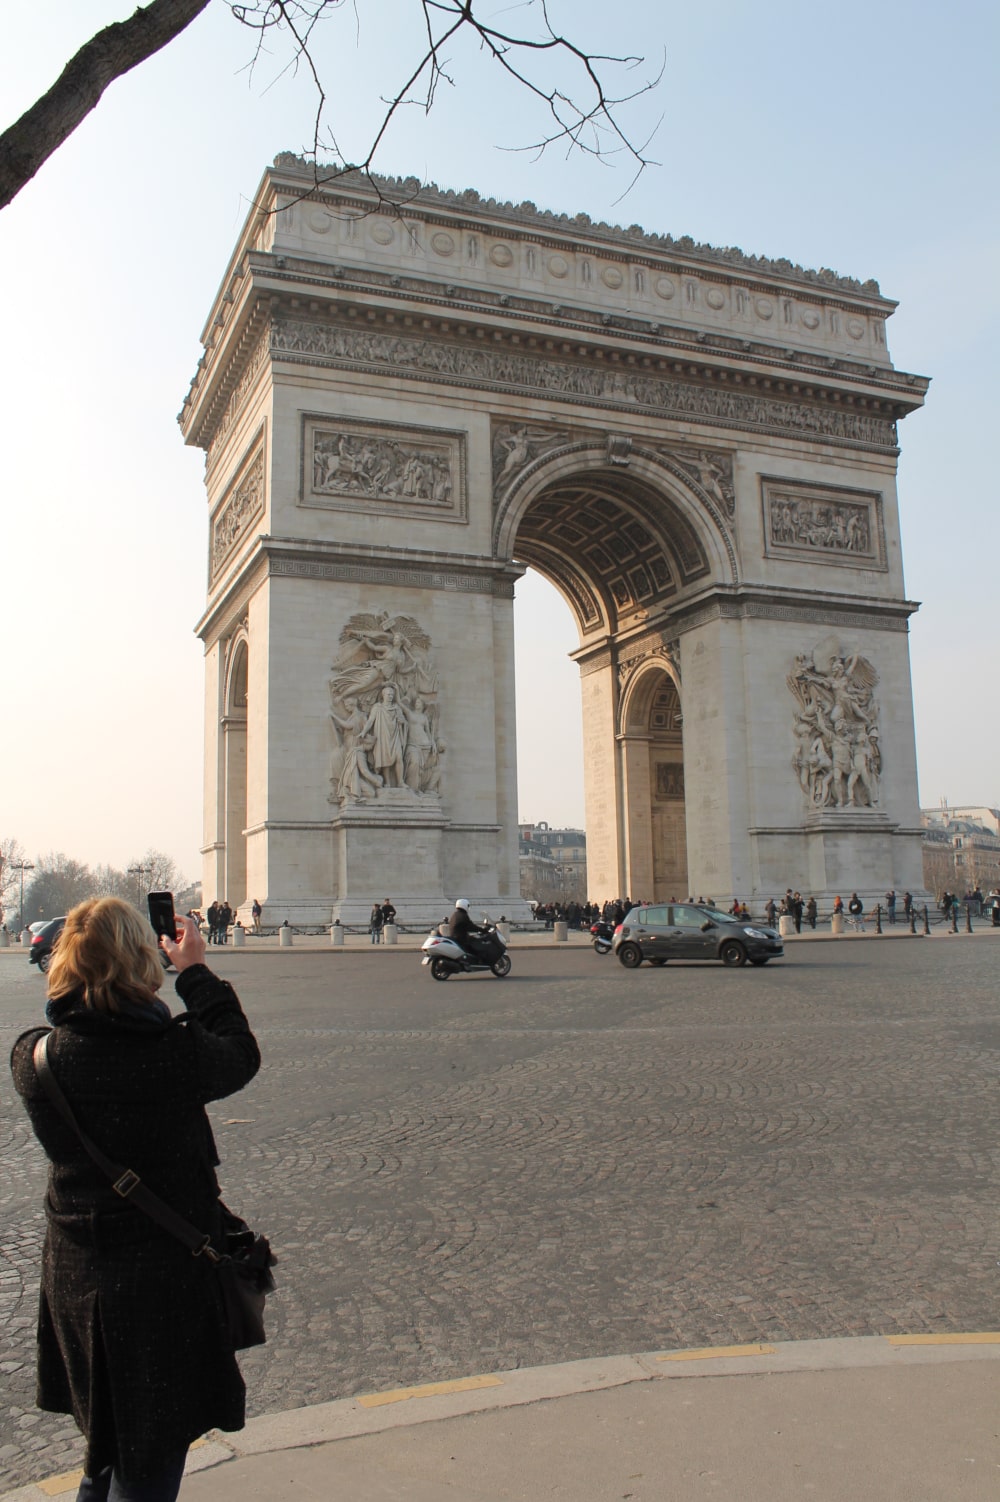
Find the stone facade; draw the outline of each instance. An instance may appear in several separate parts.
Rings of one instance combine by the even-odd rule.
[[[584,713],[589,889],[604,894],[764,898],[788,886],[816,893],[920,889],[920,839],[904,594],[895,480],[898,421],[922,403],[927,381],[893,370],[884,331],[893,307],[874,284],[646,234],[404,183],[341,179],[314,191],[305,164],[285,155],[267,172],[206,324],[203,357],[179,418],[187,441],[205,448],[211,543],[208,604],[198,628],[207,649],[205,900],[262,898],[269,921],[363,921],[374,898],[390,892],[404,922],[435,918],[457,892],[490,911],[519,914],[512,634],[513,589],[529,563],[555,582],[576,615]]]

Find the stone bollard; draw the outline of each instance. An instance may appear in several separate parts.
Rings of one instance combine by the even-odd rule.
[[[244,928],[239,925],[234,925],[231,931],[232,943],[234,948],[239,947],[245,947],[246,935]]]
[[[795,928],[794,917],[789,914],[784,914],[779,917],[779,936],[783,939],[795,936]]]
[[[344,928],[337,920],[330,926],[330,933],[331,945],[335,947],[344,947]]]
[[[842,935],[844,930],[844,918],[842,913],[834,913],[831,918],[831,931],[833,935],[838,936]]]
[[[0,927],[0,948],[6,948],[10,946],[10,937],[6,927]]]
[[[293,937],[291,926],[283,925],[279,929],[279,947],[292,947]]]
[[[387,945],[396,945],[398,934],[398,927],[394,924],[386,924],[383,928],[383,942]]]
[[[27,926],[22,929],[19,935],[19,942],[21,946],[30,946],[32,936],[30,930]]]
[[[568,939],[568,924],[564,921],[558,920],[553,923],[553,930],[554,942],[559,943],[566,943]]]

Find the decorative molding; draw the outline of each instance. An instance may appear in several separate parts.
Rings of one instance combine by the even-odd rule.
[[[376,207],[375,194],[409,212],[437,205],[473,216],[504,219],[522,226],[542,227],[568,237],[614,241],[619,257],[631,246],[640,246],[789,281],[804,282],[814,287],[883,300],[876,280],[859,280],[827,269],[809,270],[787,260],[750,255],[735,247],[714,247],[685,236],[675,240],[672,235],[647,232],[637,225],[626,228],[591,219],[585,212],[573,216],[541,210],[529,201],[516,205],[506,201],[483,197],[474,189],[456,191],[441,189],[435,184],[422,184],[416,177],[385,177],[356,172],[342,172],[334,166],[323,167],[289,151],[276,154],[273,165],[276,172],[308,178],[322,195],[324,170],[329,172],[328,185],[339,193],[353,192],[361,196],[361,208]]]
[[[836,565],[884,572],[888,571],[882,493],[761,475],[760,479],[766,556],[802,560],[826,566]]]
[[[649,411],[658,415],[756,433],[766,432],[894,454],[897,428],[893,420],[830,406],[752,395],[725,385],[714,387],[649,375],[631,364],[593,364],[483,348],[444,339],[430,340],[281,316],[271,322],[271,357],[318,365],[330,364],[378,373],[391,371],[393,379],[420,380],[499,392],[553,396],[574,404],[618,410]]]
[[[270,348],[269,332],[265,327],[248,357],[225,409],[215,429],[206,453],[206,468],[212,467],[265,359],[269,356]]]
[[[265,457],[262,430],[253,439],[253,451],[239,468],[225,495],[212,523],[210,559],[210,578],[213,582],[219,575],[236,548],[248,534],[253,523],[265,510]]]
[[[464,524],[468,521],[466,436],[463,432],[354,418],[344,420],[319,413],[301,413],[299,504],[304,506],[421,518]]]
[[[447,571],[430,567],[426,569],[395,567],[374,563],[370,565],[340,561],[272,556],[268,560],[269,576],[384,585],[400,588],[417,588],[486,595],[502,598],[514,598],[514,581],[493,575]]]

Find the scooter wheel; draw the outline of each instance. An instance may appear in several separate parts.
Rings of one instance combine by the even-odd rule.
[[[431,963],[431,973],[434,979],[440,981],[446,981],[452,972],[451,968],[445,960],[441,958],[434,958]]]
[[[611,951],[611,946],[607,944],[595,942],[594,947],[596,953],[602,956],[606,955]]]
[[[492,973],[498,978],[503,978],[507,976],[511,969],[511,961],[509,955],[505,954],[495,960],[491,966]]]

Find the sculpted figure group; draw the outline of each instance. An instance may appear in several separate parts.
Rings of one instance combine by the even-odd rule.
[[[856,653],[845,657],[838,651],[797,656],[794,670],[786,681],[799,706],[794,716],[795,753],[792,761],[802,789],[815,808],[876,807],[879,801],[879,779],[882,765],[877,712],[873,691],[879,677],[869,661]]]
[[[342,805],[378,799],[382,788],[407,788],[418,797],[440,795],[441,761],[445,748],[437,732],[437,675],[430,652],[430,640],[411,617],[383,614],[362,614],[352,617],[342,632],[329,684],[331,721],[335,742],[330,771],[330,801]]]

